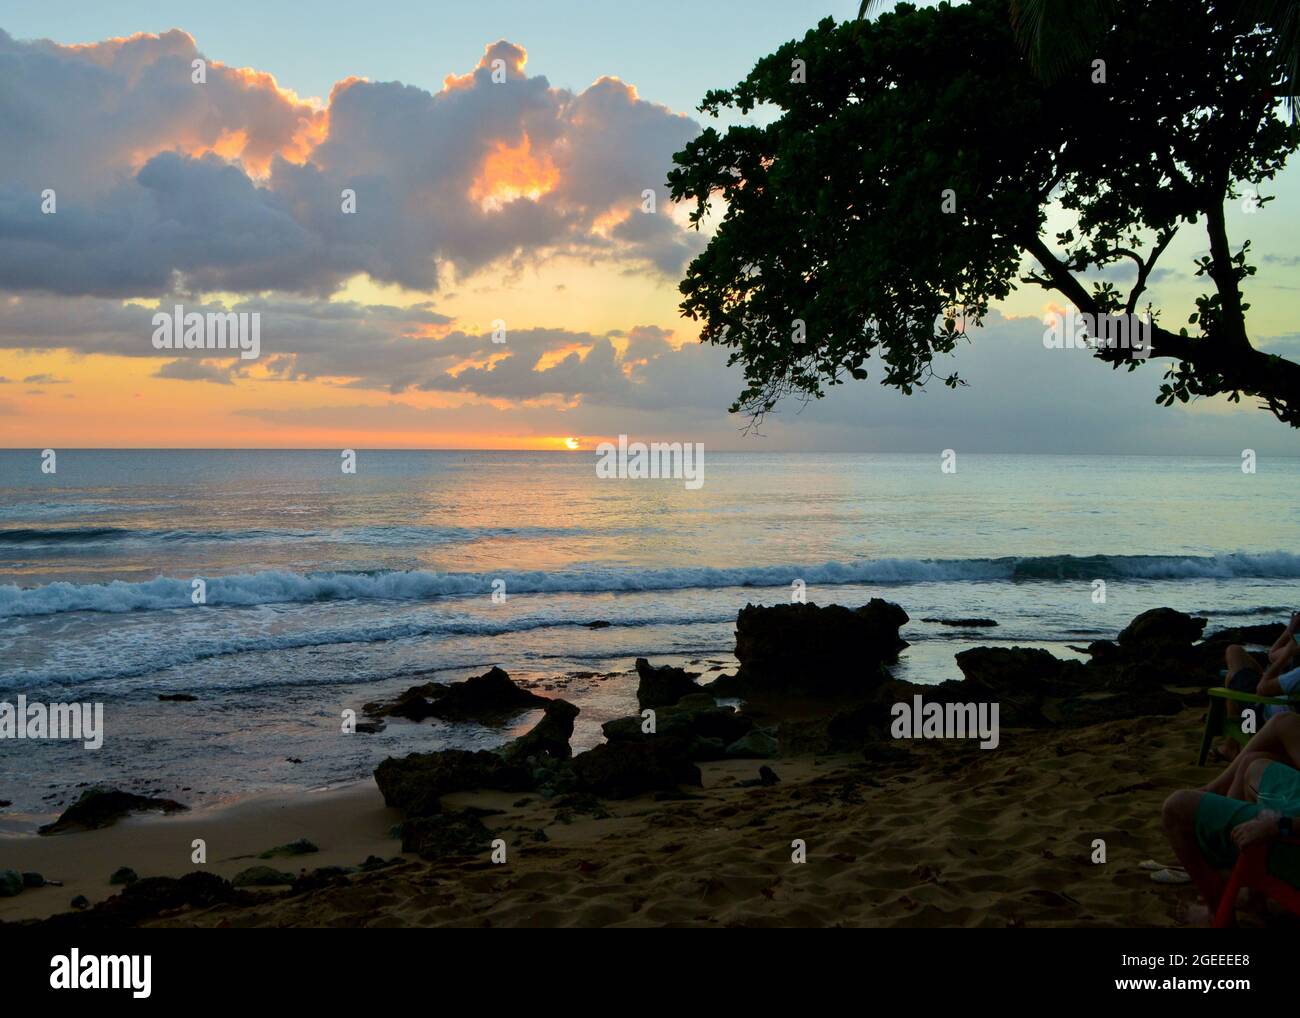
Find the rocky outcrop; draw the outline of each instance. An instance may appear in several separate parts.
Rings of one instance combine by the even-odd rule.
[[[637,691],[638,704],[642,708],[657,708],[674,705],[684,697],[701,692],[701,688],[696,682],[697,674],[667,665],[654,667],[644,658],[637,658],[635,666],[639,679]]]
[[[529,791],[536,783],[530,770],[520,763],[505,760],[499,753],[485,751],[443,750],[424,754],[416,753],[400,758],[386,758],[375,770],[374,777],[387,805],[405,811],[408,817],[432,816],[441,812],[440,796],[448,793],[478,789],[509,791]]]
[[[621,741],[605,743],[574,757],[572,763],[579,790],[604,798],[618,799],[629,798],[649,792],[675,790],[681,785],[702,786],[700,770],[686,758],[687,746],[680,740],[662,736],[644,741]]]
[[[1143,612],[1134,618],[1118,635],[1118,643],[1123,647],[1159,644],[1188,645],[1200,638],[1207,622],[1205,618],[1196,618],[1170,608],[1162,607]]]
[[[401,827],[402,851],[419,855],[423,859],[432,861],[451,857],[475,855],[488,849],[493,835],[476,813],[465,810],[406,820]]]
[[[953,627],[970,628],[995,627],[999,625],[995,620],[986,618],[958,618],[954,619],[932,618],[922,618],[923,622]]]
[[[83,910],[58,914],[38,922],[29,920],[13,926],[38,926],[42,929],[65,931],[94,930],[115,930],[133,927],[164,912],[185,908],[206,908],[220,904],[248,905],[256,900],[250,893],[234,888],[230,882],[210,872],[195,871],[178,878],[166,877],[144,878],[126,887],[119,893],[91,907],[81,894],[72,900],[73,907]]]
[[[431,717],[444,720],[463,721],[499,722],[527,710],[544,707],[550,700],[522,688],[513,682],[504,670],[494,667],[485,673],[454,684],[427,683],[408,689],[390,703],[371,703],[364,705],[363,712],[372,717],[395,716],[418,722]]]
[[[143,796],[125,792],[115,789],[93,788],[83,793],[76,803],[63,812],[57,820],[38,829],[38,834],[51,835],[76,830],[96,829],[109,826],[121,817],[133,812],[156,811],[171,813],[187,810],[187,806],[173,800]]]
[[[649,721],[641,716],[631,716],[604,723],[602,730],[609,742],[641,742],[667,738],[679,740],[689,746],[694,740],[703,739],[717,740],[726,745],[746,735],[755,726],[751,719],[729,707],[684,707],[680,706],[659,709],[655,713],[653,734],[643,731]]]
[[[1236,627],[1232,627],[1217,631],[1205,637],[1205,642],[1226,645],[1252,645],[1266,647],[1271,647],[1283,633],[1286,627],[1281,623],[1273,623]]]
[[[735,654],[741,666],[733,678],[721,677],[708,688],[718,695],[792,692],[827,697],[861,696],[889,677],[884,666],[897,660],[898,652],[908,644],[899,637],[899,628],[909,620],[905,611],[897,605],[878,598],[855,610],[836,605],[794,604],[770,606],[747,605],[738,615]]]
[[[547,700],[543,718],[529,732],[508,744],[499,751],[503,759],[512,762],[522,762],[534,757],[545,756],[558,760],[568,760],[572,754],[569,742],[574,731],[574,720],[580,712],[578,707],[561,699]]]

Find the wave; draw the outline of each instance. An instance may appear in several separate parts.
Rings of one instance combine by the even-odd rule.
[[[27,550],[45,548],[67,549],[103,545],[148,545],[184,543],[267,542],[296,541],[380,545],[420,545],[454,543],[493,538],[530,538],[569,537],[591,532],[583,528],[517,527],[384,526],[380,525],[321,529],[277,529],[269,528],[229,530],[143,529],[111,527],[19,528],[0,529],[0,548],[10,546]]]
[[[562,614],[525,616],[503,621],[473,618],[415,619],[388,623],[372,621],[293,632],[152,642],[146,656],[128,663],[109,657],[97,666],[76,665],[75,676],[62,666],[14,672],[0,676],[0,689],[12,678],[15,688],[48,683],[76,684],[136,677],[217,658],[260,653],[274,653],[346,645],[368,645],[429,637],[493,637],[558,628],[585,628],[587,622]],[[663,626],[677,627],[734,623],[735,613],[691,614],[669,612],[614,620],[611,626],[625,630],[640,630]],[[537,654],[532,657],[604,658],[611,656],[610,650],[598,653]],[[658,651],[626,651],[619,647],[617,656],[637,656]],[[278,678],[268,685],[282,685]],[[686,652],[674,647],[673,653]]]
[[[345,600],[425,601],[441,597],[491,594],[495,580],[504,580],[507,593],[594,593],[789,586],[797,578],[809,585],[900,585],[931,582],[1024,582],[1070,580],[1300,579],[1300,556],[1281,551],[1255,554],[1240,553],[1211,556],[1058,556],[979,559],[884,559],[802,565],[718,568],[686,567],[652,569],[605,567],[551,571],[503,571],[492,573],[444,573],[419,571],[335,572],[304,574],[276,570],[206,579],[206,606],[247,606]],[[150,581],[83,584],[60,582],[29,588],[0,584],[0,617],[43,615],[77,611],[122,612],[192,607],[192,580],[160,577]]]

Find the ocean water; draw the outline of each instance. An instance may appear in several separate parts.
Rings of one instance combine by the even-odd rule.
[[[448,746],[493,747],[532,725],[535,714],[506,727],[393,722],[378,735],[342,735],[340,713],[432,677],[450,681],[498,664],[520,680],[580,705],[576,747],[600,742],[599,723],[635,709],[634,658],[692,664],[706,676],[732,667],[735,613],[747,603],[788,603],[794,581],[803,580],[809,602],[857,605],[876,595],[901,603],[912,618],[897,675],[923,683],[959,677],[952,655],[976,645],[1043,646],[1068,657],[1071,646],[1114,634],[1135,613],[1162,604],[1207,615],[1211,628],[1280,619],[1300,605],[1300,459],[1263,460],[1252,475],[1231,459],[959,455],[956,474],[941,473],[939,456],[708,453],[703,488],[689,491],[681,480],[600,480],[593,452],[359,452],[356,474],[342,474],[338,451],[59,451],[56,474],[43,474],[38,451],[0,450],[0,700],[103,702],[107,735],[99,751],[64,742],[0,740],[0,825],[11,830],[49,816],[91,782],[160,791],[195,805],[266,789],[308,788],[365,777],[385,755]],[[964,632],[921,619],[976,615],[995,618],[997,629]],[[198,696],[193,703],[159,702],[159,693]],[[191,601],[196,577],[206,583],[206,604]],[[1105,603],[1093,600],[1095,580],[1106,582]]]

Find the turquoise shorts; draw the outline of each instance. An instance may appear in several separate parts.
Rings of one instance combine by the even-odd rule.
[[[1253,819],[1266,808],[1257,802],[1251,803],[1205,792],[1198,807],[1194,825],[1195,836],[1202,853],[1212,867],[1229,871],[1235,864],[1238,852],[1231,836],[1236,827]],[[1291,817],[1300,816],[1300,772],[1283,764],[1275,762],[1266,767],[1260,779],[1259,796],[1280,804],[1279,811]],[[1268,869],[1271,874],[1300,888],[1300,845],[1275,845],[1269,852]]]

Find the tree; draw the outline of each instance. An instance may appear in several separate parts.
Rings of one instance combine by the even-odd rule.
[[[1018,48],[1006,0],[974,0],[969,4],[920,9],[904,3],[874,22],[824,22],[760,61],[744,82],[706,95],[702,112],[772,106],[780,114],[770,125],[706,129],[679,154],[669,178],[674,199],[694,202],[691,219],[698,228],[717,198],[724,208],[715,234],[680,284],[683,314],[703,322],[702,340],[733,349],[730,360],[743,365],[747,385],[732,408],[759,419],[789,393],[821,398],[825,387],[868,376],[864,366],[874,353],[883,364],[882,382],[906,393],[937,376],[933,364],[1020,283],[1059,293],[1086,315],[1152,314],[1150,359],[1171,361],[1156,401],[1167,404],[1200,395],[1252,396],[1283,422],[1300,427],[1300,364],[1257,350],[1248,338],[1243,282],[1255,271],[1246,261],[1249,244],[1231,246],[1223,206],[1274,176],[1300,141],[1300,128],[1277,117],[1276,34],[1244,25],[1222,0],[1118,0],[1089,67],[1049,82],[1034,74]],[[1160,311],[1140,302],[1158,262],[1180,227],[1199,224],[1207,231],[1208,253],[1195,266],[1208,283],[1184,329],[1165,328]],[[1147,362],[1130,349],[1101,348],[1097,358],[1132,371]],[[1053,202],[1075,220],[1050,243],[1042,234]],[[1087,279],[1131,262],[1132,284],[1122,293],[1111,281]]]
[[[1116,0],[1010,0],[1010,16],[1017,41],[1037,74],[1045,80],[1055,80],[1086,63],[1098,39],[1103,36],[1116,9]],[[1236,23],[1244,28],[1263,25],[1274,34],[1278,44],[1273,55],[1274,64],[1282,76],[1280,93],[1292,118],[1297,115],[1297,99],[1300,92],[1300,0],[1239,0],[1235,8]],[[862,19],[883,6],[884,0],[861,0],[858,17]]]

